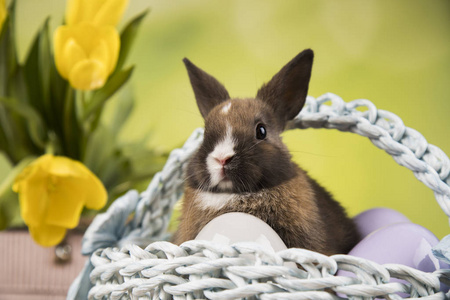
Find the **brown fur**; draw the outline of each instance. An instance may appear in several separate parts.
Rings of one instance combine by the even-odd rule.
[[[196,236],[205,225],[213,219],[225,213],[232,212],[240,212],[252,214],[267,223],[277,232],[288,248],[295,247],[309,249],[329,255],[339,253],[347,253],[357,241],[353,223],[347,219],[341,206],[335,201],[330,201],[330,195],[307,176],[303,170],[297,168],[297,175],[290,180],[271,189],[264,189],[256,193],[241,194],[233,202],[219,210],[204,209],[195,201],[197,191],[190,187],[186,187],[182,208],[183,213],[178,231],[174,242],[179,244],[187,240],[195,239]]]
[[[327,254],[346,253],[358,242],[358,234],[352,220],[347,217],[343,208],[333,199],[331,195],[292,161],[290,153],[280,137],[287,121],[293,118],[300,111],[304,104],[311,72],[313,54],[311,50],[305,50],[284,67],[266,84],[259,90],[256,99],[229,99],[228,92],[217,80],[185,59],[189,75],[200,110],[205,119],[205,128],[204,141],[197,152],[190,161],[187,172],[185,192],[179,229],[175,236],[175,242],[179,244],[187,240],[193,239],[206,224],[219,215],[230,212],[242,212],[251,214],[263,220],[275,230],[287,246],[304,248]],[[227,128],[231,124],[235,143],[234,148],[235,154],[222,169],[232,183],[232,187],[212,186],[206,161],[208,156],[226,134]],[[202,192],[232,194],[232,200],[219,207],[212,208],[204,206],[198,199]],[[262,139],[255,138],[255,131],[261,123],[268,134]],[[221,109],[231,104],[230,108],[225,114]]]

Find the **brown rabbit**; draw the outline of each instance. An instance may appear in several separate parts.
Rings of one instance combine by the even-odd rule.
[[[288,150],[280,136],[287,122],[295,117],[303,107],[306,99],[313,61],[313,51],[307,48],[285,66],[266,84],[258,92],[256,98],[231,99],[226,89],[216,79],[197,67],[187,59],[184,60],[200,112],[205,120],[204,141],[190,161],[187,169],[185,193],[179,227],[174,242],[179,244],[187,240],[193,239],[206,224],[219,215],[230,212],[242,212],[251,214],[263,220],[273,228],[288,247],[304,248],[327,254],[346,253],[358,242],[358,235],[354,223],[347,217],[343,208],[333,199],[331,195],[292,161]]]

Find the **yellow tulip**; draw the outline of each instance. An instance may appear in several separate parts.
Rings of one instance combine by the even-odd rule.
[[[84,22],[88,22],[98,26],[108,25],[112,26],[116,26],[123,14],[128,4],[129,0],[69,0],[67,4],[66,15],[66,25],[76,25]]]
[[[6,17],[7,12],[6,11],[6,0],[0,0],[0,32],[2,29],[3,23]]]
[[[54,36],[54,51],[56,66],[61,76],[69,81],[74,88],[81,90],[90,90],[97,89],[103,86],[116,65],[120,48],[120,38],[116,29],[111,26],[103,26],[99,27],[88,23],[71,26],[61,26],[56,29]]]
[[[31,235],[38,244],[48,247],[56,245],[63,240],[67,229],[77,227],[80,215],[84,206],[90,209],[100,209],[106,204],[107,193],[101,181],[88,169],[81,163],[65,157],[47,154],[40,157],[27,167],[22,172],[16,179],[13,186],[13,190],[19,193],[19,199],[22,217],[29,229]]]

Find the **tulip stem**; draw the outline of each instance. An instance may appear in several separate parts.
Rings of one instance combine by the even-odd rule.
[[[55,146],[53,141],[50,141],[50,142],[46,144],[46,146],[45,153],[48,154],[55,155]]]
[[[77,90],[76,93],[76,106],[77,118],[79,122],[80,126],[84,127],[83,124],[84,122],[83,118],[86,105],[85,94],[85,92],[80,90]]]
[[[66,94],[65,104],[64,111],[64,132],[65,136],[64,137],[65,151],[68,156],[73,158],[77,158],[76,152],[73,151],[74,149],[73,145],[75,145],[76,138],[76,134],[75,132],[76,128],[73,128],[78,124],[73,124],[74,108],[75,110],[74,99],[74,90],[72,87],[68,87]]]
[[[77,119],[81,130],[79,150],[80,155],[79,157],[80,161],[84,161],[85,151],[90,131],[90,126],[89,121],[84,119],[85,112],[87,104],[86,97],[86,92],[81,90],[77,90],[76,94],[77,94],[76,108],[77,110]]]

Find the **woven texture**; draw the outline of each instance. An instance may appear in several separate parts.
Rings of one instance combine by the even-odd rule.
[[[256,296],[261,299],[338,299],[338,295],[345,295],[353,299],[372,297],[389,297],[389,299],[402,299],[396,292],[403,292],[415,297],[433,296],[425,299],[445,299],[445,295],[439,291],[440,283],[438,279],[446,275],[441,271],[429,274],[401,265],[379,265],[370,261],[346,255],[337,255],[329,257],[303,249],[290,249],[274,253],[267,252],[256,243],[240,243],[229,246],[202,241],[189,241],[179,247],[167,242],[158,242],[150,244],[145,250],[133,245],[122,248],[110,248],[96,252],[91,259],[95,267],[90,279],[98,284],[89,293],[90,298],[101,299],[108,297],[115,299],[134,297],[148,297],[152,299],[196,299],[200,298],[221,299],[249,298]],[[350,272],[355,277],[343,276],[334,276],[338,269]],[[304,269],[300,269],[284,266],[283,262],[295,262]],[[405,283],[389,282],[391,278],[403,279]],[[323,289],[336,292],[336,296]]]
[[[167,239],[166,231],[173,206],[183,192],[183,172],[190,157],[202,142],[203,130],[198,128],[181,149],[173,150],[162,172],[156,175],[146,191],[139,195],[135,190],[116,200],[105,214],[98,216],[84,237],[83,254],[91,254],[90,279],[93,286],[89,292],[89,299],[135,299],[195,299],[199,298],[222,299],[248,298],[253,299],[337,299],[343,297],[354,299],[370,299],[376,298],[399,299],[403,296],[427,299],[445,299],[450,296],[439,291],[440,281],[449,283],[450,270],[439,270],[433,273],[426,273],[401,265],[380,265],[363,259],[345,255],[327,256],[301,249],[290,249],[276,253],[270,252],[253,243],[242,243],[228,246],[202,241],[189,241],[180,246],[165,242],[153,242]],[[433,191],[437,201],[444,212],[450,217],[450,160],[438,147],[429,144],[419,132],[405,126],[399,117],[387,111],[379,110],[369,100],[357,100],[347,103],[334,94],[326,94],[316,99],[308,96],[306,106],[298,116],[289,124],[289,128],[327,128],[356,133],[369,138],[376,146],[390,154],[397,163],[413,171],[416,177]],[[302,269],[286,266],[285,262],[296,262]],[[341,272],[336,275],[338,270],[347,271],[344,276]],[[144,250],[136,245],[148,245]],[[402,281],[391,281],[392,277]],[[129,221],[131,212],[134,217]],[[80,277],[80,282],[86,281]]]

